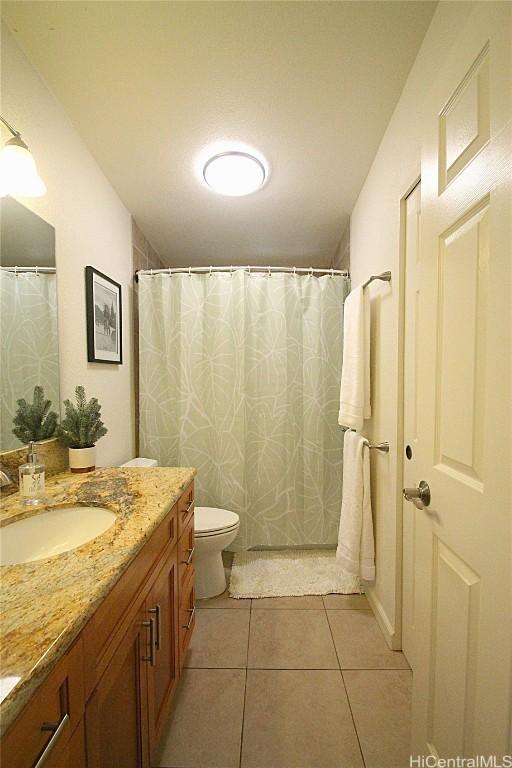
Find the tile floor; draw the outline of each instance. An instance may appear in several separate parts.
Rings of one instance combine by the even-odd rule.
[[[409,764],[409,738],[411,673],[403,653],[389,651],[364,595],[233,600],[226,594],[212,600],[198,601],[195,631],[169,722],[166,727],[156,765],[162,768],[407,768]]]

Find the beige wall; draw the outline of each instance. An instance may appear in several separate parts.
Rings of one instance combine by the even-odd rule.
[[[76,384],[84,384],[88,396],[97,396],[102,406],[102,415],[109,432],[98,444],[97,463],[101,465],[117,464],[134,456],[134,416],[132,326],[131,217],[61,108],[4,27],[2,31],[2,115],[20,131],[33,153],[48,191],[45,197],[19,200],[55,227],[58,294],[61,398],[72,397]],[[123,318],[123,365],[91,364],[87,362],[84,269],[85,265],[92,265],[122,284]],[[4,142],[9,137],[2,129],[1,137]]]
[[[392,270],[392,284],[374,283],[369,290],[372,304],[372,419],[365,424],[367,436],[374,441],[389,441],[392,447],[388,456],[374,451],[372,458],[372,493],[376,531],[377,563],[377,578],[369,596],[390,644],[400,648],[401,477],[399,472],[401,461],[401,401],[400,384],[401,380],[400,315],[402,285],[400,273],[400,201],[409,190],[420,174],[422,127],[422,113],[433,110],[429,96],[429,84],[447,56],[453,43],[476,4],[461,2],[440,2],[351,216],[350,247],[352,285],[357,285],[371,274],[387,270]]]

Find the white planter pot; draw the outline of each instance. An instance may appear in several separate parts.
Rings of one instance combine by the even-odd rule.
[[[92,471],[95,469],[95,446],[88,448],[78,448],[80,449],[69,448],[69,465],[72,473],[82,473]]]

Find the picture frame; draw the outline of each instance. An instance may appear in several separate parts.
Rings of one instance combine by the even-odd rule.
[[[122,286],[92,266],[85,266],[87,334],[87,346],[88,362],[115,364],[122,364]]]

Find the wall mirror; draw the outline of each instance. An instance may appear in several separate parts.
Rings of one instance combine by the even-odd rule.
[[[52,401],[51,410],[60,412],[55,243],[55,231],[52,226],[14,199],[6,197],[0,200],[0,363],[1,402],[0,451],[6,451],[21,447],[26,442],[13,435],[13,419],[16,413],[18,399],[23,398],[32,404],[35,386],[43,387],[45,398]]]

